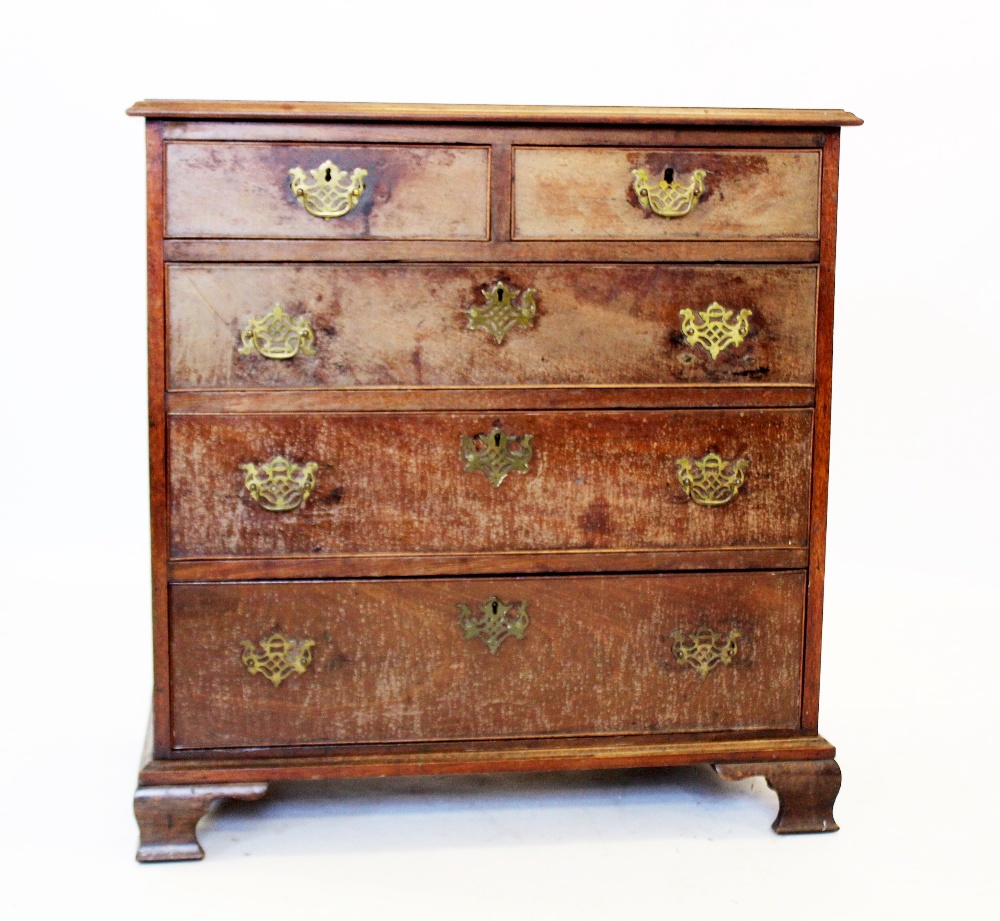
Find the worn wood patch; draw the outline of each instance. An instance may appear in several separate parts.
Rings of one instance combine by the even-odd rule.
[[[692,383],[813,383],[817,269],[811,266],[546,265],[542,264],[376,265],[350,263],[327,265],[171,265],[168,272],[170,386],[174,389],[235,389],[376,386],[425,387]],[[315,354],[282,361],[240,354],[241,333],[251,319],[264,316],[279,302],[291,316],[307,320],[315,334]],[[487,305],[482,289],[499,281],[522,292],[533,290],[537,310],[528,328],[513,327],[499,345],[485,330],[469,330],[469,309]],[[717,301],[736,316],[743,310],[751,311],[746,339],[712,357],[704,347],[688,344],[682,331],[681,310],[703,311]]]
[[[791,729],[798,723],[804,572],[625,576],[416,580],[384,582],[245,583],[172,585],[171,644],[174,745],[180,748],[617,733],[723,729]],[[493,594],[505,601],[526,601],[530,620],[523,639],[507,638],[494,656],[479,639],[464,639],[456,605],[480,605]],[[250,675],[240,659],[243,639],[255,643],[274,632],[314,641],[311,666],[275,687],[260,675]],[[720,664],[702,678],[672,652],[672,631],[692,632],[704,625],[740,634],[731,664]]]
[[[648,239],[817,238],[819,230],[819,186],[820,156],[818,151],[654,149],[519,147],[514,150],[514,239]],[[633,188],[632,169],[645,169],[654,184],[664,177],[665,170],[673,169],[676,179],[685,183],[696,169],[706,170],[705,190],[696,206],[684,217],[665,219],[642,206]]]
[[[518,550],[701,548],[804,546],[807,540],[811,410],[671,410],[614,412],[394,413],[201,414],[171,417],[169,436],[173,558],[320,556],[332,554],[479,552]],[[266,512],[246,491],[241,464],[267,462],[277,455],[317,465],[315,490],[301,507],[291,512]],[[712,508],[695,505],[685,494],[677,477],[677,458],[703,456],[710,451],[750,462],[744,486],[730,504]],[[461,454],[460,436],[489,432],[497,422],[509,435],[531,434],[533,455],[526,473],[513,472],[496,488],[482,472],[467,472]]]
[[[487,239],[489,152],[488,147],[321,145],[173,142],[166,145],[167,205],[167,237],[323,238],[382,239]],[[326,220],[308,214],[291,191],[288,171],[297,165],[308,173],[329,158],[342,170],[367,169],[366,189],[356,207],[343,217]]]

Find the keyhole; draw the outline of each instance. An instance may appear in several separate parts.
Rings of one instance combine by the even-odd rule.
[[[499,297],[501,300],[504,294],[504,289],[502,285],[498,285],[497,290],[498,299]]]
[[[330,168],[327,168],[325,174],[325,178],[328,183],[331,179],[332,174]]]
[[[498,602],[494,601],[492,604],[492,609],[494,616],[498,611]]]
[[[495,444],[498,448],[499,447],[501,439],[501,437],[499,433],[498,433],[494,436]]]
[[[673,168],[667,168],[664,172],[664,180],[668,183],[672,183],[674,179],[674,172]]]

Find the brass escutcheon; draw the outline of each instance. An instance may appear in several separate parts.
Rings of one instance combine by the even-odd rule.
[[[488,432],[470,436],[460,435],[460,454],[466,465],[466,472],[483,472],[494,486],[498,487],[510,472],[526,473],[533,453],[531,442],[533,435],[508,435],[499,427],[495,427]]]
[[[511,636],[522,640],[529,623],[529,617],[527,611],[527,602],[512,602],[508,604],[503,602],[495,596],[491,596],[480,608],[478,612],[473,612],[464,604],[457,604],[460,613],[459,622],[463,629],[465,640],[479,638],[484,642],[491,654],[496,654],[501,644]]]
[[[497,281],[491,286],[482,287],[482,292],[486,300],[486,306],[473,306],[466,311],[469,317],[468,329],[473,330],[482,328],[488,331],[498,344],[502,343],[505,336],[513,327],[531,328],[536,311],[535,290],[530,288],[521,293],[518,289],[501,281]],[[513,303],[520,293],[520,306]]]
[[[265,510],[273,512],[282,512],[294,510],[303,504],[315,486],[315,475],[319,464],[312,462],[299,465],[281,456],[277,456],[259,468],[253,463],[242,464],[241,468],[245,473],[244,485],[251,495]]]
[[[295,167],[289,170],[290,185],[293,192],[308,213],[327,220],[344,216],[356,206],[365,188],[364,178],[368,175],[367,169],[355,168],[349,177],[347,172],[339,169],[331,160],[327,160],[317,168],[310,171],[314,181],[310,183],[302,167]]]
[[[288,360],[300,353],[306,356],[316,355],[313,346],[315,336],[306,318],[292,319],[279,303],[266,315],[258,319],[252,318],[242,332],[242,347],[238,350],[239,354],[247,356],[257,352],[265,358],[281,360]]]
[[[673,180],[673,169],[666,170],[664,179],[657,184],[651,184],[646,169],[635,169],[631,171],[634,177],[633,188],[643,206],[648,208],[654,213],[665,218],[677,218],[688,214],[695,206],[704,190],[704,182],[707,172],[702,169],[697,169],[692,173],[689,185],[682,185],[679,180]]]
[[[702,459],[680,458],[676,461],[678,478],[685,493],[697,504],[704,506],[718,506],[726,504],[734,499],[744,482],[749,460],[745,459],[727,461],[715,453],[708,453]]]
[[[248,640],[241,640],[242,649],[241,660],[250,675],[260,674],[277,687],[287,678],[294,673],[303,674],[312,661],[312,648],[316,645],[313,640],[295,641],[277,632],[258,643],[263,652],[256,654],[254,644]]]
[[[680,310],[681,328],[688,346],[702,346],[714,361],[727,347],[740,345],[749,332],[749,319],[752,315],[752,311],[745,309],[740,311],[735,321],[731,320],[733,312],[714,301],[706,310],[697,312],[700,322],[696,319],[693,311],[689,309]]]
[[[692,666],[701,679],[705,679],[709,673],[720,664],[729,665],[738,651],[737,641],[741,635],[737,630],[731,630],[728,635],[721,634],[706,626],[701,626],[693,633],[687,634],[680,630],[670,633],[673,640],[672,650],[679,664]]]

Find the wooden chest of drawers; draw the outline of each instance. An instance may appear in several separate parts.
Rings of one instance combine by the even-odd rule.
[[[129,111],[147,118],[151,477],[155,683],[150,737],[136,795],[141,861],[198,858],[195,824],[216,798],[260,798],[271,780],[398,774],[543,770],[708,763],[727,779],[762,775],[779,794],[778,832],[831,831],[840,773],[818,723],[839,130],[860,121],[844,111],[493,108],[144,101]]]

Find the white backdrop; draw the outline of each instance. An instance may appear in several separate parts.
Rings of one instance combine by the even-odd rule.
[[[172,3],[50,3],[6,11],[0,32],[2,283],[0,354],[4,478],[0,487],[3,645],[2,842],[8,918],[63,918],[91,907],[109,917],[477,918],[625,918],[725,911],[771,918],[959,917],[985,902],[995,859],[998,606],[996,591],[998,337],[996,55],[985,4],[700,2],[684,5],[497,3]],[[826,636],[821,730],[838,746],[844,778],[837,835],[778,839],[767,829],[777,802],[760,782],[724,786],[702,769],[533,777],[406,780],[280,788],[267,802],[224,809],[203,828],[208,859],[200,865],[136,866],[130,801],[150,690],[145,399],[144,171],[142,125],[123,110],[139,97],[502,103],[848,108],[867,120],[843,136]]]

